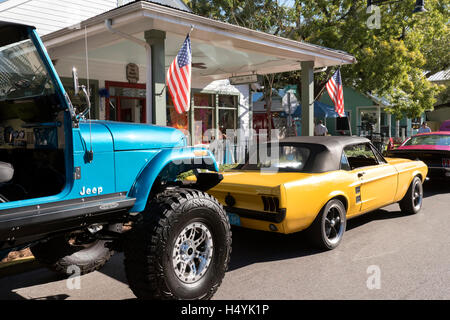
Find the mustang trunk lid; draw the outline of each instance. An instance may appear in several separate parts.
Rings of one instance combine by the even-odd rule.
[[[285,207],[285,190],[283,184],[300,179],[312,175],[310,174],[281,172],[263,174],[258,171],[247,171],[233,170],[222,174],[224,179],[216,186],[208,191],[220,201],[223,205],[230,206],[229,202],[232,196],[234,202],[232,206],[239,208],[244,208],[249,210],[273,212],[278,212],[278,209]]]
[[[237,170],[222,173],[224,178],[219,185],[217,185],[213,190],[222,191],[228,191],[235,190],[241,193],[258,194],[273,194],[271,193],[279,194],[279,188],[282,184],[308,176],[312,174],[292,173],[287,172],[269,173],[264,174],[257,171],[241,171]]]

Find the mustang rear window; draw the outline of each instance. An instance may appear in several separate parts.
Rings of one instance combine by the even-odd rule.
[[[285,145],[280,145],[278,149],[276,150],[278,154],[271,154],[265,157],[265,159],[260,159],[257,164],[248,163],[242,166],[240,169],[245,170],[257,170],[263,168],[273,168],[277,169],[281,171],[293,171],[298,172],[303,170],[309,158],[311,153],[310,149],[306,147]],[[267,149],[270,151],[270,148]]]
[[[450,135],[443,135],[433,134],[431,135],[415,136],[405,142],[404,146],[425,145],[435,145],[450,146]]]

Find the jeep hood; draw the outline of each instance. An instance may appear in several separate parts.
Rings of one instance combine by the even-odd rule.
[[[182,132],[174,128],[169,127],[165,127],[147,124],[131,123],[108,121],[100,121],[111,133],[115,151],[132,150],[155,149],[164,148],[181,147],[186,145],[186,137]]]

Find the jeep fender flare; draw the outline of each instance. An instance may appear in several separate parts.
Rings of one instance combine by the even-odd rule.
[[[214,157],[210,151],[204,148],[188,147],[182,147],[184,148],[163,149],[145,165],[137,177],[129,192],[128,196],[136,198],[136,202],[130,212],[136,213],[141,212],[145,209],[149,195],[156,179],[160,177],[166,181],[174,181],[179,173],[185,172],[194,169],[206,169],[218,172],[219,169]]]

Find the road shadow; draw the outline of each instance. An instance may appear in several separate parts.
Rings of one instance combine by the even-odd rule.
[[[232,227],[233,237],[233,243],[231,260],[229,266],[229,271],[234,270],[256,263],[275,261],[303,257],[327,252],[329,251],[314,248],[309,239],[306,232],[303,231],[287,235],[241,228],[237,227]],[[381,220],[406,218],[406,217],[400,210],[392,211],[382,209],[378,209],[347,221],[346,233],[350,231],[371,222]]]
[[[109,277],[121,282],[125,284],[129,284],[128,283],[126,276],[124,265],[124,257],[123,253],[117,253],[112,256],[112,257],[104,267],[97,271]]]
[[[440,194],[449,194],[450,197],[450,181],[437,180],[433,180],[429,179],[431,180],[426,181],[423,185],[424,198]]]
[[[369,212],[357,217],[348,220],[347,223],[346,232],[347,232],[353,229],[358,228],[366,224],[374,221],[398,219],[408,217],[400,211],[400,207],[395,211],[391,211],[383,209],[378,209],[374,211]]]
[[[14,291],[18,290],[18,289],[40,285],[58,281],[66,279],[64,276],[53,272],[45,268],[38,268],[38,269],[15,274],[0,278],[0,300],[25,300],[27,299]],[[53,296],[39,297],[31,300],[64,300],[69,297],[65,295],[55,295]]]
[[[306,236],[305,232],[299,232],[292,234],[281,234],[235,227],[232,227],[232,251],[231,258],[228,270],[231,271],[256,263],[282,260],[307,256],[323,252],[323,250],[316,249],[311,246]]]

